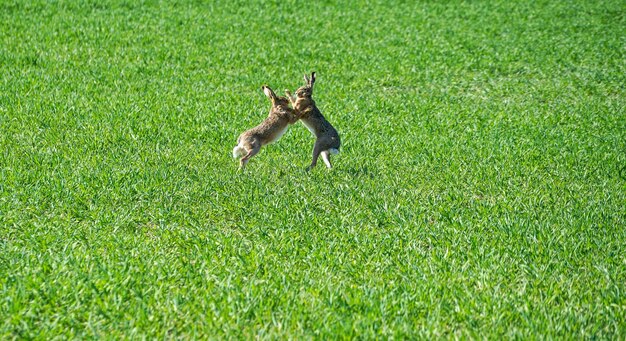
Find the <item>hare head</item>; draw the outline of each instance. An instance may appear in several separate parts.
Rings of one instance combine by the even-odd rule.
[[[315,81],[315,72],[312,72],[310,79],[307,75],[304,75],[304,77],[305,85],[304,85],[297,89],[295,93],[298,98],[308,98],[312,97],[313,90],[313,86]]]
[[[289,108],[290,102],[288,98],[283,96],[277,96],[272,89],[267,86],[268,85],[264,85],[263,84],[262,89],[265,94],[270,100],[272,105],[272,109],[285,109],[288,111],[292,110]]]

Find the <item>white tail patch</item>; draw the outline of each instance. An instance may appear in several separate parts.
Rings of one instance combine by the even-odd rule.
[[[331,148],[328,150],[331,154],[336,155],[334,154],[339,154],[340,151],[338,149],[334,148]]]
[[[245,149],[238,145],[233,148],[233,158],[239,158],[245,155],[246,153]]]

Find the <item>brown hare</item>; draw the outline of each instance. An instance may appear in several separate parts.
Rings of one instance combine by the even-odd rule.
[[[244,169],[250,159],[260,151],[261,147],[276,141],[285,133],[289,126],[297,121],[298,117],[295,112],[290,106],[290,101],[285,97],[277,97],[273,90],[264,84],[262,88],[265,94],[271,100],[271,106],[268,117],[259,125],[244,132],[238,137],[237,144],[233,150],[233,158],[240,158],[240,169]]]
[[[339,153],[340,143],[340,138],[337,131],[325,118],[321,113],[312,97],[314,82],[315,84],[315,72],[312,72],[310,80],[305,74],[304,79],[306,84],[296,90],[296,96],[292,96],[289,90],[285,90],[285,92],[302,123],[315,135],[316,141],[313,150],[313,156],[312,163],[306,170],[310,170],[316,166],[318,158],[320,154],[328,169],[332,168],[330,160],[330,154],[335,154]]]

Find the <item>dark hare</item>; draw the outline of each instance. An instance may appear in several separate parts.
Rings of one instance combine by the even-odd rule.
[[[329,169],[333,167],[330,161],[330,155],[339,153],[340,144],[341,144],[339,135],[336,129],[327,121],[318,108],[312,97],[314,82],[315,84],[315,72],[312,72],[311,77],[304,76],[305,85],[297,89],[294,97],[287,89],[285,92],[302,123],[315,135],[316,141],[313,150],[313,156],[312,163],[306,170],[310,170],[316,166],[318,158],[321,155],[324,162]]]

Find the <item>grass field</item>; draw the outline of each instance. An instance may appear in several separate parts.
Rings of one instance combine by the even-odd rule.
[[[350,1],[340,2],[260,1],[256,2],[148,1],[32,1],[0,0],[0,339],[104,338],[367,338],[626,338],[626,6],[624,1]],[[242,174],[231,154],[239,133],[261,122],[270,106],[259,87],[265,82],[279,92],[301,86],[303,73],[317,71],[315,98],[320,109],[342,135],[343,147],[330,172],[321,165],[307,174],[314,139],[301,123],[294,125],[280,141],[262,150]]]

